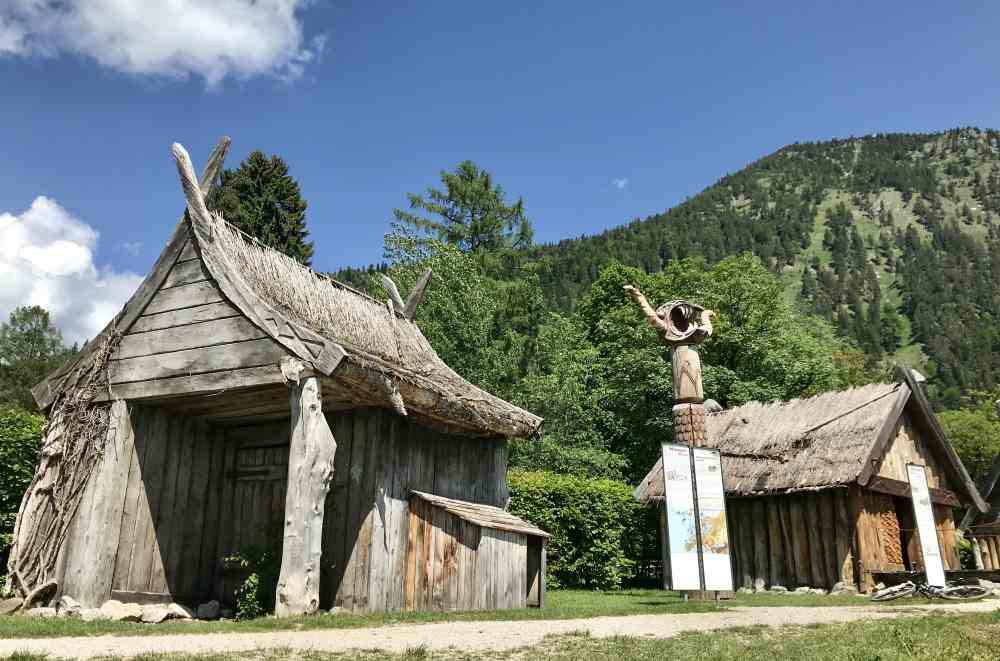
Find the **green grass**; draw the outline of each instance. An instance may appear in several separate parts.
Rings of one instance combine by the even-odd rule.
[[[263,618],[242,622],[192,622],[170,621],[155,625],[104,621],[88,622],[67,618],[28,618],[20,616],[0,617],[0,639],[110,635],[146,635],[295,630],[351,628],[396,624],[453,621],[572,619],[609,616],[711,611],[736,606],[779,606],[798,607],[864,605],[867,601],[857,597],[839,597],[791,594],[738,594],[734,599],[721,602],[683,601],[677,593],[654,590],[629,590],[614,592],[601,592],[574,590],[549,591],[545,609],[530,609],[464,612],[406,612],[371,614],[328,613],[283,619]]]
[[[191,656],[144,655],[136,658],[148,661],[233,661],[292,659],[316,661],[428,661],[434,659],[481,661],[487,659],[515,659],[527,661],[577,661],[581,660],[636,661],[670,659],[674,661],[769,661],[776,658],[785,661],[990,661],[1000,658],[1000,612],[955,616],[925,615],[845,624],[774,628],[750,627],[729,629],[721,632],[691,633],[665,640],[632,638],[597,639],[584,635],[550,637],[538,646],[505,652],[469,652],[463,651],[431,652],[424,649],[412,649],[397,655],[374,651],[363,651],[340,654],[292,651],[279,649],[242,654]],[[19,661],[41,661],[41,656],[22,655],[11,658]]]

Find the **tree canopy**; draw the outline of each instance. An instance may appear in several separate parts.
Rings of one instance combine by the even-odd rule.
[[[0,402],[12,402],[29,410],[37,410],[30,389],[68,358],[76,349],[66,349],[60,332],[52,325],[48,311],[38,306],[23,306],[17,308],[11,313],[8,321],[0,325]]]
[[[484,254],[527,248],[532,243],[533,229],[525,214],[523,198],[509,205],[504,190],[493,182],[491,175],[471,161],[467,160],[459,164],[453,172],[441,171],[440,176],[444,189],[430,188],[422,195],[408,194],[409,209],[394,209],[393,233],[415,240],[409,247],[416,249],[433,249],[433,241],[453,245],[462,252]],[[387,250],[391,259],[398,259],[392,249],[400,247],[389,244]]]
[[[255,150],[234,170],[223,170],[219,184],[209,195],[208,206],[222,213],[226,220],[253,237],[306,265],[310,264],[314,250],[312,242],[307,240],[309,233],[305,223],[307,203],[302,197],[297,181],[289,175],[288,164],[276,154],[268,158],[261,150]]]

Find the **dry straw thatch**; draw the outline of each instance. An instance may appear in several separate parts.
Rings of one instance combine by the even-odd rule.
[[[847,484],[856,480],[875,443],[884,422],[891,412],[899,384],[888,383],[868,385],[838,392],[826,393],[809,398],[766,404],[755,402],[707,416],[708,445],[721,451],[727,493],[744,496],[816,489]],[[662,464],[658,461],[635,491],[636,498],[644,502],[663,500]]]
[[[445,423],[452,419],[487,433],[530,435],[536,432],[542,422],[540,418],[471,384],[444,363],[415,323],[405,317],[388,302],[384,303],[308,268],[240,231],[215,213],[209,213],[211,246],[201,246],[222,255],[223,261],[257,296],[280,309],[285,315],[342,346],[346,353],[345,359],[384,384],[382,389],[401,414],[410,403],[395,382],[406,382],[434,394],[433,413],[427,409],[426,402],[418,408]]]

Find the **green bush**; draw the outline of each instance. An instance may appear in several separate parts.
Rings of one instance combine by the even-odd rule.
[[[43,429],[46,421],[43,416],[27,411],[15,404],[1,403],[0,409],[0,491],[0,566],[5,568],[16,515],[23,495],[32,477],[37,464]]]
[[[223,563],[226,568],[246,572],[246,577],[234,593],[237,619],[242,620],[254,619],[274,610],[275,602],[275,592],[280,571],[282,548],[282,529],[280,523],[267,531],[265,540],[262,544],[241,549],[236,554],[223,558]]]
[[[633,578],[643,542],[644,515],[641,506],[633,499],[631,487],[623,482],[603,479],[594,480],[551,473],[511,471],[508,477],[512,501],[511,512],[551,533],[548,545],[547,585],[554,588],[617,589]]]

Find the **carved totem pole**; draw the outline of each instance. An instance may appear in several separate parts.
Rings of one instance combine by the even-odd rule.
[[[671,301],[654,310],[642,293],[630,284],[623,287],[633,299],[653,327],[672,349],[672,368],[674,403],[672,411],[675,424],[675,438],[677,442],[696,447],[704,446],[706,439],[706,426],[702,375],[700,359],[695,346],[711,335],[713,330],[711,318],[715,313],[700,306],[680,300]]]

